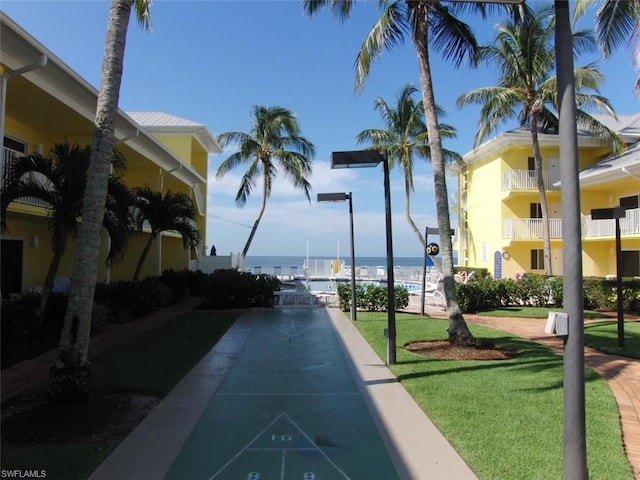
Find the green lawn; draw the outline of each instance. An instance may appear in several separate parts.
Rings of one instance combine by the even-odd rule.
[[[92,359],[92,392],[127,392],[164,397],[216,343],[242,312],[238,311],[194,311],[182,315],[105,352]],[[84,443],[45,444],[30,446],[17,446],[2,442],[1,460],[3,470],[22,470],[45,469],[48,479],[73,480],[85,480],[124,438],[118,438],[107,441]],[[46,388],[44,384],[28,393],[43,396]]]
[[[640,358],[640,322],[625,322],[623,328],[624,348],[620,349],[618,346],[618,324],[616,320],[610,320],[612,321],[592,323],[585,325],[585,344],[603,352],[635,358]]]
[[[538,480],[562,478],[562,459],[563,443],[562,420],[563,396],[562,388],[563,374],[562,358],[550,350],[532,342],[495,330],[473,325],[469,326],[478,340],[495,340],[496,345],[519,350],[522,354],[515,359],[498,361],[455,361],[430,359],[407,351],[402,345],[417,340],[446,340],[447,321],[406,314],[397,314],[397,364],[390,368],[409,392],[479,477],[483,480]],[[589,479],[632,480],[633,476],[623,451],[616,403],[605,381],[591,370],[586,370],[587,438]],[[386,313],[362,313],[358,317],[357,326],[381,358],[386,358],[385,337],[381,334],[387,323]]]

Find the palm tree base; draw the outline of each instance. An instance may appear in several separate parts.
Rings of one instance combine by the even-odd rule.
[[[455,314],[449,318],[450,325],[447,331],[449,335],[449,343],[457,347],[468,348],[476,348],[476,341],[469,329],[462,315],[463,314]]]
[[[89,396],[89,387],[91,378],[90,365],[88,364],[69,366],[59,366],[55,365],[50,369],[49,380],[49,389],[47,395],[47,401],[49,405],[68,405],[88,402]]]

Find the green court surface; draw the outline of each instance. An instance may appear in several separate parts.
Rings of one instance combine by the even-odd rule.
[[[260,311],[254,322],[254,328],[239,357],[199,421],[165,478],[169,480],[199,479],[240,480],[334,480],[344,479],[391,480],[399,478],[362,397],[340,343],[332,327],[325,309],[279,308]]]

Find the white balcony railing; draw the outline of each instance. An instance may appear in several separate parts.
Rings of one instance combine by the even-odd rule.
[[[583,233],[585,238],[601,237],[606,236],[615,236],[615,220],[611,219],[603,220],[593,220],[590,215],[583,217]],[[625,217],[619,220],[621,235],[636,235],[640,234],[640,209],[628,209],[625,213]]]
[[[510,170],[503,173],[503,182],[502,191],[518,190],[533,191],[538,191],[537,181],[533,170]],[[553,185],[560,181],[560,173],[549,171],[543,171],[543,179],[546,190],[557,190],[560,188]]]
[[[543,239],[543,234],[542,219],[538,218],[512,218],[503,220],[503,238],[510,239]],[[549,219],[550,238],[555,239],[562,238],[562,220],[557,218]]]
[[[534,218],[512,218],[503,220],[503,238],[508,239],[542,239],[542,219]],[[581,222],[583,238],[591,238],[609,236],[615,236],[615,222],[613,219],[607,220],[593,220],[589,214],[588,216],[582,216]],[[640,235],[640,209],[630,209],[626,211],[625,218],[620,219],[620,232],[622,236],[627,235]],[[551,239],[562,239],[562,219],[556,218],[549,219],[550,235]]]
[[[18,151],[7,148],[3,148],[2,169],[2,181],[1,186],[3,191],[8,186],[9,176],[12,173],[13,163],[16,159],[24,155],[23,152]],[[15,201],[18,203],[46,208],[49,204],[35,197],[23,197]],[[32,179],[45,178],[40,175],[41,174],[33,173],[28,175],[30,175]]]

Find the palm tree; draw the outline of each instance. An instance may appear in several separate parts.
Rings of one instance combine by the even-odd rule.
[[[479,121],[479,128],[475,140],[476,147],[503,122],[516,115],[522,126],[528,127],[532,140],[535,176],[540,199],[543,236],[544,270],[546,275],[552,275],[551,258],[551,246],[546,192],[538,134],[540,128],[558,128],[557,107],[557,80],[553,73],[555,69],[555,51],[553,42],[555,26],[552,5],[528,15],[520,23],[509,22],[499,26],[495,42],[481,49],[481,59],[493,66],[497,66],[500,73],[497,86],[479,88],[461,95],[457,102],[459,107],[473,103],[483,104]],[[591,64],[575,70],[577,106],[600,110],[614,115],[613,110],[607,99],[597,94],[588,94],[589,90],[597,92],[602,76]],[[599,137],[614,142],[615,149],[622,146],[617,136],[583,109],[577,108],[577,122]],[[573,34],[573,42],[577,52],[594,45],[589,31],[578,31]]]
[[[413,169],[415,156],[430,159],[430,149],[427,131],[424,119],[424,109],[422,101],[415,103],[413,96],[418,90],[412,85],[408,84],[402,88],[397,97],[395,107],[390,106],[379,96],[374,102],[374,108],[380,112],[387,129],[368,129],[359,133],[356,138],[358,143],[371,143],[373,149],[387,152],[390,168],[397,164],[403,173],[405,186],[405,215],[410,226],[416,235],[424,250],[426,243],[422,232],[416,225],[411,216],[411,194],[414,190]],[[449,138],[455,137],[455,128],[441,123],[438,127],[442,137]],[[461,158],[458,154],[445,149],[444,153],[447,163]],[[443,110],[438,107],[438,114],[442,116]]]
[[[605,59],[611,55],[614,50],[622,44],[626,43],[631,53],[631,59],[636,71],[640,71],[640,0],[576,0],[574,13],[576,18],[582,16],[589,7],[595,4],[601,4],[596,13],[595,20],[596,40],[601,49]],[[634,86],[636,96],[640,96],[640,74]]]
[[[196,247],[200,239],[199,232],[195,226],[196,209],[190,197],[183,192],[173,193],[168,190],[163,198],[161,192],[154,191],[148,186],[134,188],[135,206],[137,207],[135,215],[135,224],[138,231],[142,232],[144,225],[148,222],[151,232],[139,260],[134,273],[133,280],[137,280],[145,260],[155,239],[164,231],[177,231],[182,237],[184,248]]]
[[[46,204],[53,256],[45,279],[39,314],[44,315],[60,262],[65,253],[69,238],[76,239],[81,216],[82,202],[89,166],[90,152],[89,148],[67,142],[54,144],[48,156],[36,154],[19,157],[13,162],[8,172],[8,183],[3,191],[0,209],[2,217],[2,229],[6,230],[6,212],[10,203],[29,197],[38,200]],[[115,176],[110,174],[108,186],[108,203],[103,218],[103,225],[109,234],[112,240],[106,261],[110,264],[122,258],[126,247],[131,221],[128,208],[132,202],[131,194],[120,178],[125,168],[124,158],[115,151],[112,157]]]
[[[78,235],[78,245],[74,258],[68,304],[60,339],[59,352],[55,363],[50,372],[49,401],[53,403],[67,403],[87,400],[90,377],[90,368],[88,357],[93,300],[98,271],[101,227],[107,198],[107,184],[111,166],[110,159],[114,134],[114,119],[117,112],[123,66],[126,37],[131,11],[134,6],[138,23],[146,29],[150,24],[149,10],[152,0],[112,0],[109,12],[100,86],[97,102],[89,172],[83,202],[82,220]]]
[[[248,167],[243,177],[235,199],[237,204],[241,206],[245,205],[247,200],[260,177],[262,178],[262,198],[260,210],[241,255],[246,256],[265,210],[267,200],[271,193],[273,184],[278,173],[282,172],[292,181],[294,186],[302,190],[310,203],[310,184],[306,178],[312,173],[312,160],[315,153],[315,146],[301,135],[297,119],[291,111],[282,107],[254,106],[252,111],[253,125],[251,133],[237,132],[226,132],[219,135],[218,140],[221,146],[236,145],[240,150],[231,155],[221,163],[216,172],[216,178],[223,178],[225,174],[241,164],[248,163]]]
[[[421,91],[429,140],[436,201],[436,208],[439,232],[450,232],[450,221],[445,171],[445,158],[438,126],[438,116],[434,94],[429,58],[429,44],[459,67],[464,60],[474,61],[478,50],[477,43],[470,27],[458,19],[455,14],[471,9],[485,16],[488,6],[481,2],[464,3],[458,2],[444,2],[433,0],[383,0],[378,3],[384,9],[365,39],[356,60],[356,89],[361,88],[370,70],[372,64],[384,51],[402,43],[406,34],[416,49],[420,77]],[[451,238],[444,234],[441,238],[441,246],[444,289],[449,323],[448,331],[450,343],[461,346],[475,346],[475,340],[468,328],[458,304],[453,273],[452,247]],[[355,0],[303,0],[303,10],[312,15],[329,4],[333,15],[343,20],[348,18]]]

